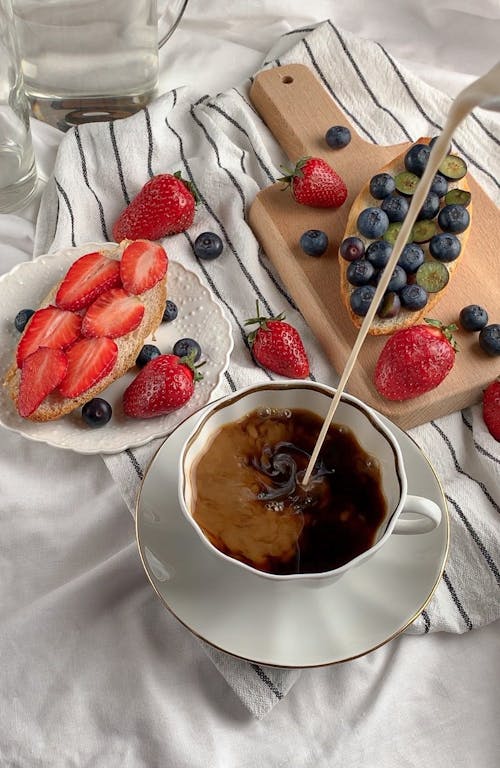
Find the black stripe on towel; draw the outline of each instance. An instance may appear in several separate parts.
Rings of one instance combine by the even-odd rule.
[[[249,343],[246,329],[244,327],[236,315],[232,307],[223,296],[218,289],[204,264],[199,261],[199,266],[211,289],[218,299],[225,307],[228,312],[232,317],[240,332],[241,338],[251,355],[251,348]],[[194,249],[194,244],[190,236],[186,230],[183,234],[188,241],[192,249]],[[266,369],[262,368],[270,380],[274,380]]]
[[[456,501],[447,494],[446,497],[448,502],[452,504],[459,517],[468,531],[484,558],[495,578],[499,587],[500,585],[500,573],[491,555],[482,542],[478,534],[469,521]]]
[[[255,664],[251,664],[251,666],[258,676],[268,687],[274,694],[278,700],[283,699],[284,694],[280,690],[270,679],[259,665]]]
[[[261,119],[259,114],[251,102],[235,87],[234,86],[231,90],[235,92],[241,99],[244,103],[255,115]]]
[[[348,109],[335,92],[322,71],[307,41],[303,38],[302,42],[307,52],[315,71],[325,87],[344,112],[350,117],[352,121],[367,137],[373,144],[378,144],[374,137],[363,126],[356,116]]]
[[[217,112],[241,132],[247,139],[252,147],[257,161],[260,166],[272,184],[275,180],[275,179],[272,173],[258,153],[257,153],[249,136],[247,131],[231,116],[226,113],[221,107],[211,102],[207,102],[206,106]]]
[[[148,158],[147,160],[148,174],[150,178],[154,175],[152,168],[153,144],[153,135],[152,131],[150,115],[149,111],[147,107],[143,109],[145,120],[148,139]]]
[[[447,446],[452,457],[455,468],[458,473],[466,477],[475,483],[480,487],[484,494],[496,511],[500,514],[500,508],[491,495],[483,482],[476,479],[463,470],[459,463],[454,449],[450,440],[443,430],[439,427],[435,421],[431,421],[430,423],[441,436]]]
[[[126,453],[135,471],[141,481],[144,477],[142,470],[134,454],[130,449],[126,449],[125,453]]]
[[[473,442],[475,447],[479,453],[491,460],[495,463],[500,465],[500,459],[496,456],[490,453],[484,448],[473,438]],[[463,411],[461,413],[462,420],[467,429],[472,433],[472,423],[468,422]]]
[[[88,177],[88,173],[85,155],[82,144],[81,137],[78,126],[76,126],[74,132],[75,138],[81,161],[82,174],[86,185],[93,195],[96,201],[99,211],[99,217],[101,225],[101,228],[105,241],[111,241],[107,231],[106,226],[103,206],[99,198],[94,189],[90,185]]]
[[[271,307],[245,266],[242,261],[226,230],[222,221],[217,215],[202,192],[194,177],[189,163],[185,155],[184,151],[182,138],[179,134],[169,123],[167,118],[164,119],[167,126],[178,139],[182,161],[190,180],[194,185],[197,191],[201,203],[203,204],[207,211],[217,223],[225,241],[229,249],[233,254],[241,270],[254,291],[257,297],[262,303],[267,311],[271,314]]]
[[[58,227],[59,216],[60,210],[60,204],[59,195],[57,195],[57,204],[56,211],[54,228],[52,237],[51,242],[53,242],[55,238]]]
[[[280,37],[285,37],[297,34],[304,33],[309,33],[315,30],[315,26],[312,27],[298,28],[285,33]]]
[[[443,579],[449,591],[454,603],[463,619],[469,631],[473,629],[473,625],[471,620],[460,601],[452,585],[446,572],[446,570],[443,574]]]
[[[410,141],[412,140],[410,135],[404,126],[391,110],[382,105],[370,87],[348,48],[339,31],[330,20],[328,22],[335,34],[343,50],[355,71],[360,81],[376,106],[390,116],[399,127],[406,138]]]
[[[267,311],[272,314],[270,306],[247,269],[229,238],[223,224],[200,191],[185,157],[183,149],[182,139],[168,122],[167,118],[165,118],[166,124],[178,138],[180,145],[180,151],[183,162],[192,182],[195,186],[198,192],[199,197],[207,210],[217,222],[225,239],[227,244],[235,257],[240,268],[259,298],[264,304]],[[215,153],[218,166],[228,174],[239,194],[243,204],[243,217],[245,218],[246,199],[241,186],[230,171],[221,164],[218,148],[215,142],[201,122],[195,115],[192,107],[191,109],[191,115],[193,119],[202,130],[208,142],[212,147]],[[278,283],[268,268],[265,267],[259,257],[259,261],[273,283],[279,292],[292,303],[288,295]],[[316,381],[314,375],[310,372],[310,380]],[[262,368],[262,366],[253,358],[255,363]],[[247,347],[251,350],[246,340]]]
[[[217,164],[221,170],[225,171],[236,189],[242,202],[242,215],[246,220],[246,209],[247,201],[243,190],[240,184],[233,174],[226,167],[222,165],[217,145],[215,141],[210,135],[207,129],[194,113],[194,104],[190,110],[192,118],[204,134],[206,139],[215,153]],[[259,262],[278,291],[295,310],[296,306],[282,285],[280,285],[271,271],[268,265],[264,264],[261,257],[262,253],[261,249],[259,248],[258,256]]]
[[[400,81],[406,90],[412,101],[422,116],[427,120],[429,124],[436,128],[438,131],[442,131],[442,126],[431,118],[424,109],[411,90],[403,75],[398,68],[393,60],[383,48],[379,46],[391,64]],[[485,168],[481,165],[464,150],[463,146],[458,143],[454,137],[453,142],[462,156],[466,159],[469,164],[474,166],[482,173],[492,180],[495,185],[500,188],[500,182]]]
[[[217,144],[201,121],[199,120],[194,111],[194,104],[190,108],[190,113],[192,118],[201,130],[203,133],[207,141],[213,149],[218,167],[226,173],[239,195],[242,205],[242,217],[245,218],[246,208],[246,199],[242,188],[238,181],[231,171],[226,167],[222,165]]]
[[[247,151],[243,150],[241,152],[240,162],[240,166],[243,173],[243,174],[247,175],[247,172],[245,168],[244,163],[246,152]]]
[[[396,65],[393,59],[383,47],[383,46],[378,43],[377,44],[384,54],[392,66],[395,72],[403,85],[414,102],[417,103],[404,77]],[[500,140],[488,129],[474,113],[471,113],[471,117],[484,132],[488,138],[492,140],[495,144],[500,144]],[[421,114],[425,117],[437,128],[441,131],[441,127],[432,121],[430,119],[422,110]]]
[[[229,370],[224,371],[224,375],[229,386],[233,393],[234,392],[238,389],[234,381],[229,372]]]
[[[117,165],[117,168],[121,187],[124,198],[127,205],[130,203],[130,200],[126,186],[121,161],[121,159],[116,139],[114,128],[114,122],[110,120],[109,124],[109,128],[111,140],[112,145]]]
[[[428,633],[430,629],[430,618],[428,612],[424,609],[422,612],[422,618],[424,622],[425,627],[424,630],[424,634]]]
[[[55,179],[54,179],[58,191],[63,198],[66,204],[69,213],[71,224],[71,242],[72,246],[76,246],[75,236],[74,221],[74,217],[71,205],[67,194],[59,182]]]

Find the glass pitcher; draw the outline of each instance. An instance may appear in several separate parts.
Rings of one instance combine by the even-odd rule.
[[[34,116],[65,130],[73,125],[91,121],[114,119],[132,114],[149,102],[154,94],[158,80],[158,50],[172,34],[184,13],[188,0],[164,0],[162,15],[158,15],[157,0],[13,0],[17,31],[20,46],[25,87]]]

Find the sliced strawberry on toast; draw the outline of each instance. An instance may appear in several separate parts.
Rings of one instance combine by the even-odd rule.
[[[19,414],[25,418],[29,417],[38,407],[49,393],[55,390],[65,377],[68,366],[68,359],[64,350],[47,347],[40,347],[25,358],[22,365],[17,406]]]
[[[106,336],[110,338],[120,337],[136,329],[144,316],[145,308],[137,296],[129,294],[122,288],[113,288],[102,294],[90,305],[82,321],[81,334],[85,337],[97,337]]]
[[[16,356],[17,367],[21,367],[24,359],[40,347],[47,347],[62,349],[72,344],[79,337],[82,320],[80,316],[72,312],[50,305],[36,311],[32,316],[17,347]]]
[[[94,252],[85,255],[76,260],[69,269],[61,283],[57,292],[55,302],[58,307],[68,310],[77,311],[88,306],[100,295],[107,290],[120,285],[120,267],[117,260],[109,258],[101,252]]]
[[[85,392],[107,375],[114,367],[118,354],[118,348],[114,340],[106,337],[80,339],[67,350],[68,364],[67,372],[59,387],[59,391],[64,397],[74,398]]]
[[[124,289],[130,293],[138,295],[143,293],[151,288],[164,278],[168,265],[168,257],[162,246],[156,243],[144,240],[136,240],[128,245],[123,252],[120,264],[120,271],[121,281]]]

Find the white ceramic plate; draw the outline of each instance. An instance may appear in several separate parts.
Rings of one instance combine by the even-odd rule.
[[[139,370],[134,368],[104,391],[101,395],[113,406],[113,417],[107,425],[98,429],[89,428],[82,421],[79,410],[61,419],[45,423],[37,423],[21,418],[4,388],[0,386],[0,424],[31,439],[84,454],[113,453],[144,444],[156,437],[163,436],[208,402],[228,365],[233,343],[230,325],[221,308],[212,298],[195,273],[170,260],[168,270],[168,296],[178,305],[178,316],[174,321],[161,324],[154,336],[145,341],[157,345],[162,352],[171,352],[173,344],[181,337],[195,338],[202,346],[203,380],[196,384],[194,395],[185,406],[166,416],[150,419],[129,419],[123,415],[121,401],[122,393]],[[11,363],[19,336],[14,326],[15,315],[22,308],[36,308],[56,282],[61,279],[73,261],[81,255],[103,247],[103,243],[88,243],[37,258],[33,261],[21,263],[10,272],[0,278],[0,378],[4,375]]]
[[[136,529],[139,550],[147,576],[164,605],[193,633],[217,648],[248,661],[271,666],[298,668],[319,666],[349,660],[373,650],[401,633],[422,611],[432,596],[444,569],[449,543],[449,517],[443,492],[434,471],[423,454],[409,436],[385,418],[381,417],[400,441],[407,470],[409,493],[425,495],[443,508],[442,522],[432,532],[419,535],[392,535],[388,543],[371,558],[333,584],[319,585],[271,582],[218,559],[202,542],[183,516],[177,498],[177,459],[182,443],[199,414],[179,426],[160,448],[150,466],[143,483],[137,506]]]

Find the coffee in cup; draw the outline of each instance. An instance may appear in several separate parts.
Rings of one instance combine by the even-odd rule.
[[[351,396],[343,394],[307,486],[301,482],[335,390],[317,384],[293,381],[275,383],[243,390],[210,406],[189,436],[181,454],[179,496],[183,511],[202,539],[218,556],[266,577],[277,579],[311,579],[338,575],[377,550],[396,527],[403,509],[417,512],[413,519],[399,521],[399,530],[414,533],[429,530],[440,522],[440,508],[430,500],[407,496],[407,485],[402,456],[395,437],[372,410]]]

